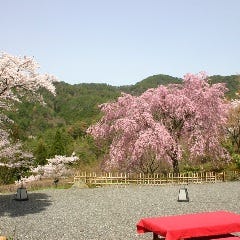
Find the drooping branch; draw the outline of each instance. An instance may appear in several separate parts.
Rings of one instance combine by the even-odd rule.
[[[98,143],[104,139],[110,139],[111,143],[109,150],[108,166],[120,167],[123,161],[129,166],[145,166],[142,161],[148,164],[149,171],[156,171],[155,166],[153,169],[152,152],[157,162],[164,161],[172,164],[173,170],[177,173],[179,166],[179,161],[182,160],[185,150],[191,159],[211,154],[216,160],[225,157],[225,152],[220,143],[220,137],[226,124],[229,105],[223,97],[226,89],[222,84],[209,85],[205,74],[201,73],[196,75],[190,74],[186,75],[183,82],[177,85],[160,86],[157,88],[148,90],[141,95],[136,97],[128,94],[123,94],[116,102],[103,104],[101,109],[104,115],[99,123],[90,127],[87,132],[92,135]],[[152,154],[147,154],[149,150]]]

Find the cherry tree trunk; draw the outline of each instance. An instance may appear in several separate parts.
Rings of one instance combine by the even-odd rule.
[[[179,159],[176,158],[172,159],[173,171],[175,173],[179,173],[179,167],[178,160]]]

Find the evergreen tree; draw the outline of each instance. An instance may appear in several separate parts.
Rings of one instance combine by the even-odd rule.
[[[36,165],[45,165],[47,162],[48,153],[47,148],[42,139],[41,139],[38,144],[34,154],[36,159],[35,160]]]
[[[63,140],[62,133],[59,131],[61,130],[57,130],[55,135],[51,150],[51,156],[60,155],[66,155],[66,148],[64,142],[64,138]]]

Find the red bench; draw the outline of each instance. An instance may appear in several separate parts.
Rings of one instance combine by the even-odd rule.
[[[208,237],[208,240],[212,238],[213,239],[217,239],[221,238],[229,240],[240,240],[239,237],[231,235],[226,235],[227,238],[221,237],[224,235],[233,233],[240,232],[240,215],[234,213],[223,211],[219,211],[215,212],[210,212],[180,215],[160,217],[148,218],[144,218],[140,220],[137,224],[137,233],[153,232],[153,239],[159,239],[158,236],[159,235],[167,240],[178,240],[188,238]]]

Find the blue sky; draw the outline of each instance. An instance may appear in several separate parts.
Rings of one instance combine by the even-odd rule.
[[[234,0],[33,0],[0,0],[1,7],[0,22],[1,35],[0,40],[0,50],[14,55],[29,56],[34,56],[41,66],[41,71],[56,75],[60,80],[72,84],[86,82],[105,83],[113,85],[126,85],[133,84],[149,76],[157,74],[166,74],[177,77],[181,77],[188,72],[194,73],[205,71],[210,75],[218,74],[225,75],[240,74],[240,0]]]

